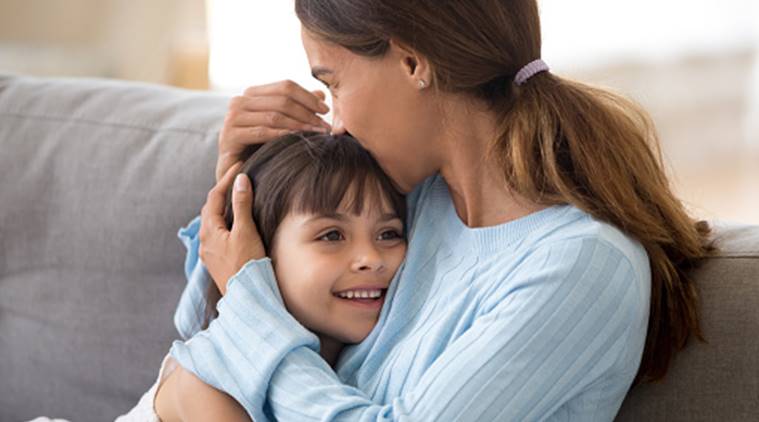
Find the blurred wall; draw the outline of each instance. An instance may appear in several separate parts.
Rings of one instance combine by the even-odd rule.
[[[208,87],[208,39],[206,31],[205,0],[0,0],[0,72],[30,74],[44,76],[98,76],[161,83],[203,89]]]
[[[665,60],[620,62],[590,69],[569,71],[563,74],[572,78],[609,88],[632,98],[643,105],[655,122],[673,189],[694,215],[703,218],[759,224],[759,126],[746,130],[758,116],[751,109],[758,98],[750,89],[756,75],[758,54],[754,48],[716,53],[701,53]]]

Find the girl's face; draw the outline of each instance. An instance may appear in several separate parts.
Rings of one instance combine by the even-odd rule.
[[[302,29],[302,40],[314,76],[328,87],[332,96],[333,128],[335,132],[347,131],[357,139],[373,156],[401,192],[408,192],[417,184],[436,172],[440,166],[440,148],[436,144],[441,126],[440,111],[433,106],[435,102],[430,100],[429,91],[418,89],[419,76],[410,74],[407,52],[392,44],[388,52],[382,58],[370,58],[358,55],[340,46],[313,37],[307,30]]]
[[[288,311],[303,325],[310,330],[343,343],[358,343],[368,335],[377,321],[389,284],[405,255],[406,245],[403,235],[403,224],[388,203],[377,204],[378,200],[367,200],[360,215],[354,215],[342,205],[334,215],[320,215],[297,213],[289,213],[278,226],[272,244],[271,254],[281,293]]]

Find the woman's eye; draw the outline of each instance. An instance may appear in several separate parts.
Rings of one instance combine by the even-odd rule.
[[[337,98],[336,91],[336,90],[338,86],[337,84],[333,85],[327,85],[328,90],[329,90],[331,95],[333,98]]]
[[[337,230],[333,230],[327,233],[326,233],[319,238],[319,240],[332,241],[338,241],[343,239],[341,232],[340,234]]]
[[[380,240],[393,240],[402,238],[402,236],[398,231],[394,230],[390,230],[383,232],[380,236]]]

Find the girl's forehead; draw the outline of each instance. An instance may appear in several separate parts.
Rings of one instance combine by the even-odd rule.
[[[358,218],[385,221],[400,218],[398,214],[387,199],[372,197],[375,195],[365,195],[364,202],[359,213],[352,200],[342,202],[338,208],[334,210],[313,211],[303,210],[293,211],[293,216],[301,220],[310,220],[329,219],[343,221],[348,221]]]
[[[356,184],[351,185],[343,197],[338,207],[335,212],[343,214],[358,215],[356,214],[369,215],[380,215],[390,213],[396,213],[387,195],[378,184],[372,183],[367,182],[360,197],[356,192]],[[361,209],[360,213],[356,212],[357,208]],[[358,208],[358,201],[362,202]]]

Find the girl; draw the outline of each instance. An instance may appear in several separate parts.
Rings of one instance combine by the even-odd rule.
[[[230,284],[216,322],[185,344],[175,343],[171,353],[183,368],[213,386],[222,385],[259,422],[275,417],[278,421],[343,420],[525,421],[542,420],[613,421],[631,384],[663,379],[674,356],[693,338],[701,338],[697,290],[688,273],[710,250],[707,226],[692,220],[672,192],[659,157],[656,133],[647,115],[628,99],[557,76],[542,59],[540,25],[537,0],[295,0],[295,10],[302,24],[302,39],[313,75],[328,87],[333,99],[334,133],[348,132],[370,151],[400,191],[409,193],[409,244],[405,263],[388,295],[385,314],[367,340],[346,349],[334,370],[315,352],[318,342],[297,328],[277,299],[275,276],[264,254],[246,247],[257,235],[254,221],[237,221],[231,232],[220,228],[219,197],[208,195],[197,252],[215,281]],[[326,110],[319,97],[290,82],[249,88],[230,112],[219,142],[218,175],[231,166],[244,145],[264,142],[278,131],[315,124]]]
[[[344,344],[360,342],[368,335],[376,323],[388,287],[404,256],[406,246],[404,236],[405,201],[369,154],[352,137],[309,134],[290,134],[264,146],[247,158],[239,173],[247,175],[259,193],[251,210],[257,222],[265,250],[276,272],[282,303],[291,312],[294,322],[316,334],[320,345],[319,354],[333,367]],[[158,382],[123,420],[201,421],[206,420],[247,420],[244,410],[227,395],[198,383],[174,370],[176,363],[168,356],[162,365]],[[215,284],[210,284],[205,326],[214,319],[219,292]],[[227,194],[225,217],[227,227],[232,228],[235,213],[251,211],[234,209],[231,189]],[[165,386],[194,387],[193,393],[182,396],[164,394]],[[154,395],[156,415],[152,414]],[[257,148],[249,148],[246,156]]]

